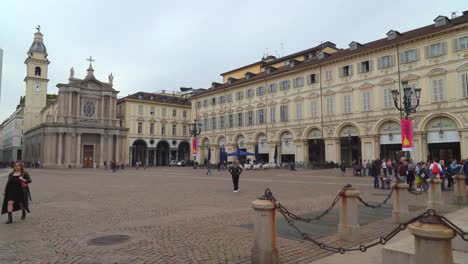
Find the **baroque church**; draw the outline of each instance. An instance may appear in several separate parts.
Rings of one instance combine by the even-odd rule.
[[[85,77],[81,79],[75,77],[74,69],[71,68],[68,83],[57,83],[58,95],[54,101],[47,97],[48,71],[49,60],[46,48],[43,42],[43,35],[38,27],[32,44],[29,49],[26,61],[27,71],[25,80],[26,86],[24,113],[24,161],[28,163],[39,162],[45,167],[85,167],[102,166],[104,162],[114,160],[118,162],[123,161],[127,131],[127,129],[120,126],[120,122],[117,116],[117,96],[119,92],[113,88],[113,77],[110,73],[108,83],[95,79],[91,56],[88,60],[90,64]]]

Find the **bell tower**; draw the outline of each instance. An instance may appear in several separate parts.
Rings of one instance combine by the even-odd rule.
[[[26,76],[24,80],[26,85],[24,115],[24,132],[25,132],[42,123],[42,118],[41,111],[46,107],[47,97],[48,71],[48,65],[50,62],[47,58],[48,54],[45,46],[43,42],[43,35],[40,31],[40,26],[37,26],[37,31],[34,35],[34,40],[29,49],[27,54],[28,56],[24,63],[26,64],[27,69]]]

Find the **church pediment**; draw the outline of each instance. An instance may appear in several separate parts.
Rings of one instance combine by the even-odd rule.
[[[403,78],[400,80],[403,82],[407,81],[406,82],[414,81],[420,78],[419,77],[419,76],[413,74],[409,74],[407,75]]]
[[[364,83],[358,88],[362,90],[365,89],[369,89],[373,87],[374,85],[371,84],[367,82]]]
[[[82,89],[92,90],[99,91],[107,91],[114,92],[115,90],[113,89],[111,84],[101,82],[93,77],[90,78],[82,80],[78,79],[71,79],[69,84],[58,84],[57,86],[58,88],[63,87],[74,87]]]
[[[349,86],[347,86],[343,87],[340,91],[342,93],[352,92],[353,90],[353,88]]]
[[[466,63],[462,65],[456,69],[458,72],[464,71],[468,71],[468,63]]]
[[[396,81],[393,79],[389,78],[385,78],[379,82],[380,87],[381,86],[394,84]]]
[[[318,93],[310,93],[308,97],[309,98],[316,98],[320,96]]]
[[[445,69],[441,68],[435,68],[437,69],[432,69],[428,74],[428,76],[434,76],[446,74],[447,71]]]
[[[297,96],[296,99],[295,97],[293,101],[297,102],[298,101],[302,101],[305,99],[301,96]]]

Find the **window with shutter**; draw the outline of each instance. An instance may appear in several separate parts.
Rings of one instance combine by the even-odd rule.
[[[363,92],[362,96],[363,100],[363,111],[369,111],[371,110],[370,103],[370,91],[365,91],[367,92]]]
[[[392,102],[393,98],[392,100],[391,88],[385,88],[383,89],[384,99],[384,108],[391,108],[392,106]]]
[[[341,79],[344,75],[344,71],[343,67],[340,67],[339,70],[339,76]]]
[[[461,75],[462,79],[462,85],[463,97],[468,97],[468,74],[466,73]]]
[[[433,87],[433,97],[435,102],[445,101],[444,100],[444,94],[443,79],[437,79],[432,81]]]
[[[302,119],[302,103],[296,103],[296,119],[298,120]]]
[[[271,123],[275,123],[276,119],[276,114],[275,107],[271,107],[270,110],[270,121]]]
[[[310,109],[311,117],[317,117],[318,113],[317,112],[317,100],[312,100],[310,103]]]
[[[333,96],[328,96],[326,97],[327,109],[327,115],[333,115],[334,113],[334,109],[333,102],[334,104]]]
[[[354,69],[353,64],[352,64],[347,66],[348,68],[348,76],[352,76],[353,74],[353,67]]]
[[[464,37],[457,39],[457,50],[459,50],[468,49],[468,37]]]
[[[331,70],[327,70],[326,73],[326,80],[328,81],[332,80],[332,71]]]
[[[344,105],[344,113],[351,113],[351,97],[350,95],[346,95],[343,97]]]

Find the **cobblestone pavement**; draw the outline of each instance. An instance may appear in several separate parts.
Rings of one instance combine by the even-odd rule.
[[[30,169],[32,194],[31,213],[25,221],[19,220],[20,213],[14,213],[14,225],[3,225],[6,216],[2,216],[0,227],[0,263],[85,263],[89,264],[112,263],[250,263],[250,253],[253,241],[253,231],[239,226],[252,223],[252,210],[249,203],[262,194],[265,188],[270,187],[280,201],[298,213],[310,212],[325,209],[342,186],[349,182],[359,189],[366,200],[378,202],[388,190],[372,189],[370,177],[340,176],[337,170],[316,171],[300,170],[294,172],[284,169],[276,169],[261,171],[245,171],[241,176],[239,193],[233,193],[231,179],[227,172],[215,172],[208,177],[202,169],[164,167],[144,170],[127,169],[114,174],[107,170],[68,170]],[[280,263],[309,263],[330,254],[308,243],[279,237]],[[364,241],[371,240],[395,227],[388,219],[361,227]],[[102,246],[88,245],[88,240],[105,235],[130,235],[131,241],[122,244]],[[338,239],[335,234],[320,239],[335,245],[350,246]],[[428,196],[425,194],[411,197],[411,203],[422,205]],[[0,186],[4,186],[7,177],[0,177]]]

